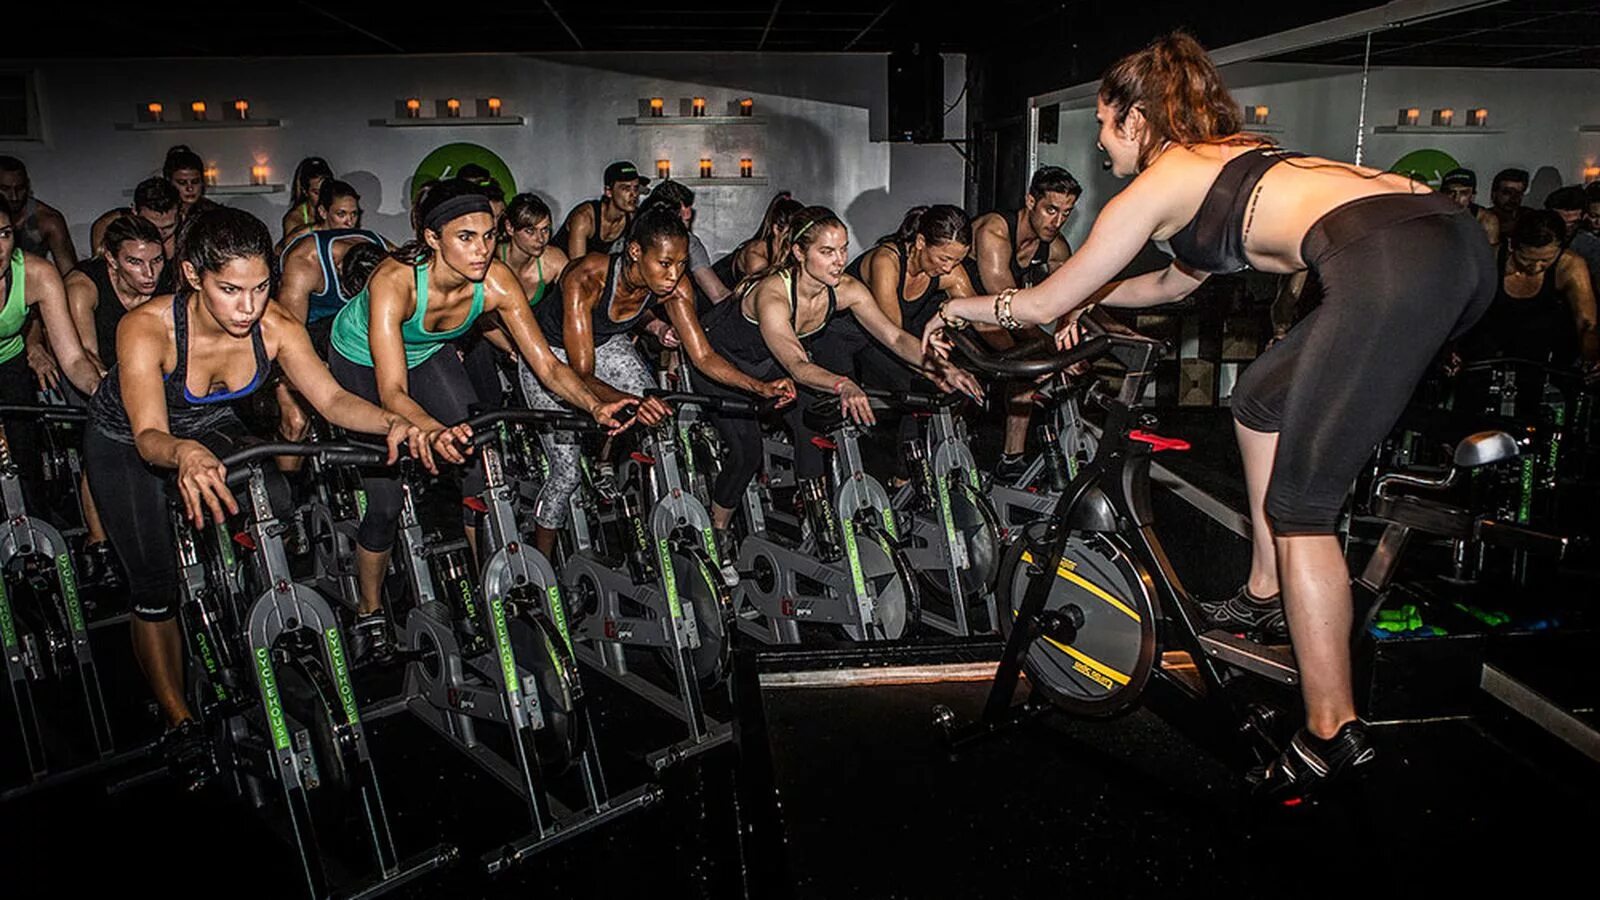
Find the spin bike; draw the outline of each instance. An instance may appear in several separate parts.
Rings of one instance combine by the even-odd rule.
[[[596,423],[562,411],[508,409],[469,419],[474,445],[486,475],[485,491],[467,504],[485,516],[477,547],[484,564],[464,579],[459,596],[465,604],[426,599],[406,614],[400,629],[402,652],[408,659],[405,688],[409,711],[525,801],[532,831],[482,856],[487,873],[497,874],[537,853],[660,799],[660,789],[650,785],[613,795],[607,788],[557,577],[549,561],[522,535],[517,520],[516,487],[506,480],[505,450],[518,426],[599,429]],[[549,793],[550,781],[573,767],[579,772],[584,800],[580,809],[570,809]],[[404,515],[397,555],[412,560],[423,556],[407,543],[421,540],[413,515]],[[481,738],[482,725],[509,737],[509,757]],[[428,583],[410,565],[415,584]]]
[[[561,574],[578,624],[579,658],[686,723],[688,738],[649,759],[655,769],[713,747],[731,738],[731,727],[708,719],[700,692],[725,680],[731,664],[731,635],[736,621],[732,587],[725,578],[708,511],[695,492],[690,465],[692,433],[681,427],[677,418],[690,408],[722,414],[758,415],[757,403],[687,393],[654,392],[673,409],[673,418],[646,432],[623,481],[621,526],[627,531],[624,559],[602,551],[582,504],[574,502],[571,521],[576,551],[567,558]],[[648,647],[660,654],[676,678],[676,692],[665,691],[630,671],[626,647]],[[642,495],[642,504],[632,498],[634,489]]]
[[[1069,379],[1063,374],[1055,377],[1035,391],[1035,401],[1046,418],[1036,428],[1041,451],[1018,478],[1008,482],[996,481],[989,487],[989,498],[1001,526],[1007,533],[1050,516],[1067,486],[1085,464],[1095,456],[1099,438],[1083,417],[1082,404],[1093,383],[1089,378]],[[1014,350],[998,356],[1002,360],[1020,358]]]
[[[1210,626],[1203,612],[1185,590],[1156,533],[1150,493],[1151,454],[1189,449],[1186,442],[1149,433],[1154,419],[1141,411],[1144,384],[1164,350],[1161,342],[1133,335],[1097,333],[1067,352],[1036,360],[1002,360],[960,332],[951,338],[975,369],[999,376],[1036,377],[1060,371],[1079,362],[1109,356],[1125,373],[1118,393],[1103,400],[1106,417],[1097,452],[1062,495],[1051,518],[1023,528],[1008,552],[1001,573],[1002,625],[1008,640],[980,721],[962,726],[948,707],[936,707],[935,719],[956,747],[1052,709],[1089,717],[1113,715],[1139,702],[1153,674],[1191,698],[1213,703],[1251,737],[1264,758],[1278,754],[1281,710],[1238,691],[1240,673],[1287,688],[1300,682],[1290,647],[1269,645]],[[1388,592],[1405,540],[1397,531],[1353,583],[1356,627],[1351,638],[1359,646]],[[1515,455],[1516,443],[1502,432],[1488,432],[1467,438],[1456,451],[1458,469],[1491,465]],[[1168,667],[1166,651],[1182,651],[1192,663],[1199,683]],[[1020,674],[1026,670],[1031,694],[1023,704],[1012,705]],[[1414,478],[1406,483],[1425,489],[1442,486]],[[1420,514],[1409,523],[1412,530],[1428,528]]]
[[[741,575],[738,608],[754,607],[754,617],[740,616],[740,628],[765,643],[798,644],[801,624],[811,623],[835,626],[851,641],[898,639],[916,621],[920,607],[920,588],[904,550],[890,498],[879,481],[864,471],[859,443],[862,428],[845,416],[836,397],[814,401],[804,412],[806,424],[820,435],[812,441],[830,455],[831,476],[815,496],[802,498],[811,512],[809,532],[795,542],[773,532],[769,526],[770,492],[776,483],[769,463],[768,481],[753,480],[742,501],[748,533],[741,544],[737,568]],[[874,410],[888,412],[892,408],[885,399],[868,395]]]
[[[37,785],[51,773],[46,734],[40,720],[36,691],[48,684],[60,704],[78,706],[79,730],[86,730],[97,758],[104,760],[113,754],[113,739],[82,608],[71,548],[57,529],[30,514],[25,505],[19,471],[5,437],[4,420],[24,416],[43,421],[82,423],[86,418],[85,411],[58,406],[0,405],[0,500],[4,506],[4,520],[0,522],[0,645],[19,731],[26,778]]]
[[[458,851],[441,844],[403,860],[397,857],[337,619],[327,601],[314,590],[293,580],[282,540],[288,526],[274,514],[261,466],[280,456],[320,457],[323,462],[381,466],[385,452],[355,445],[267,443],[222,458],[231,487],[240,488],[245,526],[235,535],[224,524],[197,532],[178,509],[172,515],[180,568],[180,614],[187,644],[193,709],[212,737],[214,758],[236,792],[257,808],[282,813],[289,838],[298,846],[300,881],[309,897],[369,897],[383,894],[453,862]],[[355,888],[335,887],[329,864],[347,842],[361,844],[373,874]]]

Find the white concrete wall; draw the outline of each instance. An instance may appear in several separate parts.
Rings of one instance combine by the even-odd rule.
[[[1490,179],[1498,170],[1515,165],[1535,174],[1528,201],[1536,206],[1553,187],[1581,181],[1584,168],[1600,162],[1600,134],[1578,133],[1578,125],[1600,124],[1600,70],[1525,70],[1374,67],[1369,77],[1363,162],[1385,170],[1410,151],[1429,147],[1444,151],[1478,173],[1480,201],[1486,203]],[[1271,124],[1282,129],[1272,134],[1283,146],[1342,161],[1355,159],[1362,76],[1359,68],[1270,63],[1240,63],[1222,69],[1234,98],[1244,105],[1268,105]],[[1038,145],[1039,163],[1063,165],[1085,183],[1085,193],[1066,233],[1075,247],[1086,237],[1095,212],[1124,184],[1100,169],[1103,156],[1096,148],[1093,108],[1078,108],[1060,112],[1060,143]],[[1418,107],[1425,125],[1433,108],[1455,108],[1457,129],[1449,135],[1372,134],[1373,125],[1395,125],[1400,107]],[[1487,107],[1490,127],[1502,133],[1480,133],[1462,125],[1468,108]]]
[[[362,192],[367,224],[394,238],[406,237],[411,176],[422,156],[446,142],[469,141],[496,151],[511,167],[519,189],[541,193],[561,218],[574,204],[599,194],[601,171],[611,160],[629,158],[651,176],[656,158],[672,158],[675,176],[693,176],[701,154],[714,156],[717,175],[737,175],[737,159],[749,154],[768,186],[697,188],[697,231],[716,256],[752,232],[772,192],[787,187],[804,202],[828,204],[846,217],[857,249],[895,226],[906,207],[923,202],[963,202],[962,158],[950,146],[889,144],[873,140],[885,132],[886,62],[882,54],[587,54],[214,60],[182,60],[20,63],[36,70],[44,141],[0,141],[0,152],[21,157],[28,164],[37,195],[65,212],[81,254],[92,218],[125,200],[122,192],[159,169],[167,146],[185,142],[220,169],[221,183],[246,183],[253,163],[270,166],[272,182],[287,182],[301,156],[322,155]],[[502,97],[505,115],[528,115],[528,127],[395,129],[370,127],[369,119],[391,117],[395,99],[460,97],[470,113],[475,97]],[[284,127],[272,130],[130,132],[115,130],[114,123],[132,121],[135,106],[154,100],[164,103],[169,121],[193,99],[205,99],[215,115],[236,96],[250,99],[253,116],[283,118]],[[636,115],[640,98],[662,95],[673,113],[680,97],[706,96],[713,115],[737,97],[752,96],[768,126],[621,127],[617,118]],[[262,216],[276,232],[288,194],[217,198]],[[965,75],[964,56],[946,56],[946,106],[958,97]],[[948,136],[962,137],[966,108],[962,101],[945,117]]]

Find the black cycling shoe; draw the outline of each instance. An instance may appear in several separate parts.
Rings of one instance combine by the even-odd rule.
[[[387,619],[382,609],[369,613],[358,614],[351,630],[351,646],[353,659],[358,666],[370,662],[380,662],[394,653],[394,644],[390,634]]]
[[[1347,786],[1361,776],[1376,757],[1363,721],[1357,720],[1346,724],[1330,739],[1325,740],[1315,737],[1303,728],[1296,732],[1289,744],[1277,758],[1267,765],[1251,771],[1247,776],[1253,796],[1264,801],[1289,806],[1298,805],[1313,794],[1325,794],[1330,787]]]
[[[161,751],[170,773],[183,789],[192,792],[203,788],[217,772],[211,741],[200,723],[193,719],[187,719],[179,725],[166,731],[161,739]]]
[[[1266,643],[1281,643],[1289,641],[1289,633],[1280,594],[1265,598],[1255,597],[1245,585],[1233,596],[1221,601],[1198,599],[1198,603],[1214,627],[1246,635]]]
[[[1015,485],[1028,470],[1028,462],[1025,454],[1018,454],[1002,454],[994,470],[994,478],[995,482],[1006,485]]]

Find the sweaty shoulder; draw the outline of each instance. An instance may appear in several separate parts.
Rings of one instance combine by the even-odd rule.
[[[287,239],[290,243],[283,255],[282,265],[286,270],[290,265],[301,266],[315,265],[320,268],[320,260],[317,254],[316,239],[302,239],[311,232],[300,231],[293,234]]]
[[[484,278],[485,296],[491,301],[491,305],[497,307],[501,299],[515,299],[525,303],[526,298],[520,282],[511,268],[502,261],[497,258],[492,260]]]
[[[870,290],[864,282],[847,273],[842,275],[839,283],[834,289],[838,305],[841,309],[848,308],[859,302],[874,302]]]

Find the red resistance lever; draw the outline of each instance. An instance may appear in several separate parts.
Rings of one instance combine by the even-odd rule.
[[[630,454],[630,458],[641,465],[652,466],[656,463],[656,458],[641,452],[635,451]]]
[[[253,537],[247,532],[240,531],[232,536],[234,543],[248,551],[254,552],[257,548],[257,544]]]
[[[1148,444],[1154,453],[1168,450],[1179,451],[1187,451],[1191,449],[1191,444],[1184,439],[1163,437],[1159,435],[1141,430],[1133,430],[1128,433],[1129,439]]]
[[[826,451],[833,451],[837,449],[837,443],[830,439],[822,436],[816,436],[811,438],[811,443],[819,449]]]
[[[476,513],[480,514],[484,514],[488,512],[488,506],[480,497],[474,496],[463,498],[462,502],[464,506]]]

